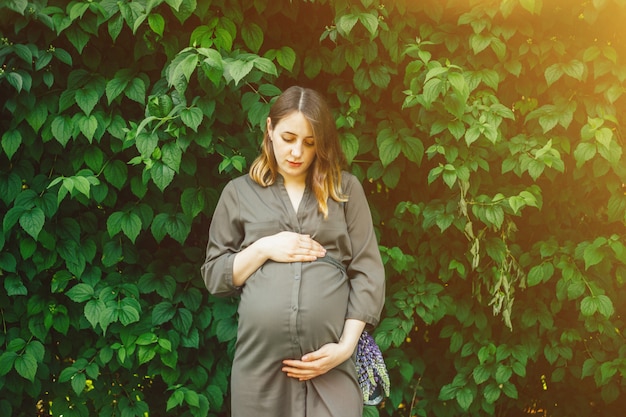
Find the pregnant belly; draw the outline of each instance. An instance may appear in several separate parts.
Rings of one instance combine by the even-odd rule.
[[[282,344],[290,347],[295,339],[304,351],[314,350],[326,343],[338,341],[344,324],[349,294],[349,284],[345,273],[335,266],[321,262],[294,264],[268,262],[248,279],[243,289],[239,307],[239,341],[254,339],[254,343],[267,343],[268,347],[276,348]]]

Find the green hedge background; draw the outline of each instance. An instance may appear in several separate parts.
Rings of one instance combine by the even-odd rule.
[[[623,154],[626,119],[626,47],[624,35],[625,0],[253,0],[6,0],[0,6],[0,219],[0,416],[228,416],[228,373],[236,332],[236,300],[209,297],[199,276],[212,211],[225,181],[245,172],[260,147],[261,131],[271,100],[294,83],[319,89],[330,99],[348,161],[368,192],[388,276],[385,316],[375,334],[391,372],[392,394],[380,407],[366,407],[366,416],[581,416],[616,417],[626,408],[626,229],[626,158]]]

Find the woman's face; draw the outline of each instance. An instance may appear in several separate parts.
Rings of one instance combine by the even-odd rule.
[[[308,170],[316,157],[315,146],[315,139],[313,135],[313,131],[309,122],[301,112],[296,111],[283,118],[274,126],[272,126],[270,119],[267,119],[267,126],[278,168],[279,173],[284,177],[285,181],[292,181],[305,182]]]

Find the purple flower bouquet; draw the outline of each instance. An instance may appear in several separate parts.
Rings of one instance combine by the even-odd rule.
[[[360,337],[357,347],[356,358],[356,364],[358,381],[362,391],[365,405],[376,405],[380,403],[385,396],[389,396],[390,384],[388,372],[380,350],[374,339],[368,332],[364,331]]]

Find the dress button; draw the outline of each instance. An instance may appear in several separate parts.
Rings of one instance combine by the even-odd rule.
[[[300,279],[300,275],[295,275],[294,278],[295,280],[299,280]]]

